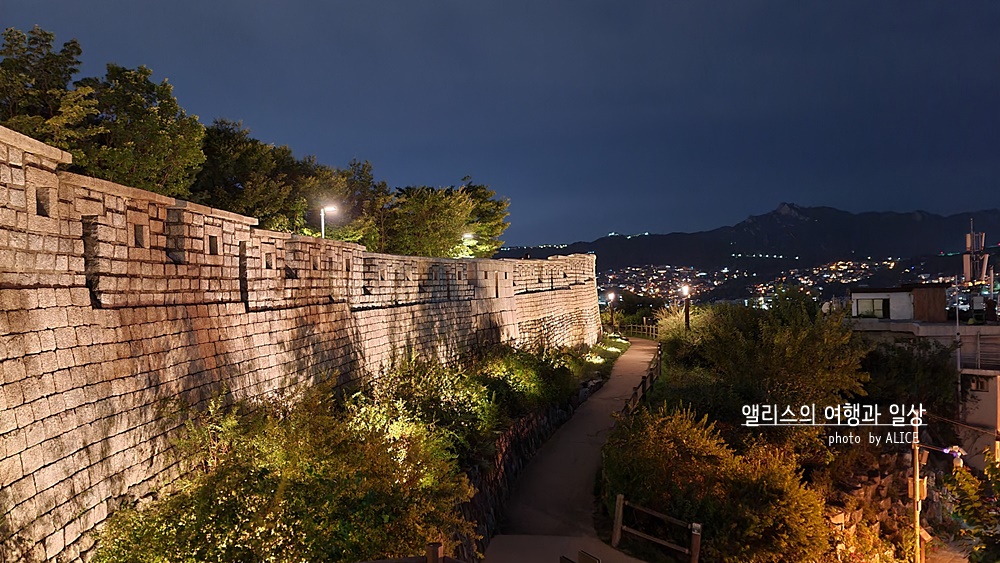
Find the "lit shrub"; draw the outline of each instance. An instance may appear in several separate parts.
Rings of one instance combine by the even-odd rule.
[[[696,419],[692,411],[661,408],[653,412],[641,410],[615,428],[604,448],[605,464],[604,500],[609,510],[613,510],[615,496],[620,493],[632,502],[686,521],[703,523],[703,554],[706,561],[765,563],[813,560],[826,550],[829,532],[822,518],[822,498],[801,484],[794,457],[772,448],[758,448],[742,456],[734,455],[707,418]],[[650,530],[659,535],[671,535],[670,528]]]
[[[419,435],[390,436],[380,431],[351,428],[325,402],[313,396],[287,412],[260,409],[244,417],[214,409],[191,425],[190,439],[185,446],[197,468],[173,487],[173,492],[142,510],[120,509],[102,530],[94,561],[105,563],[144,561],[272,561],[276,562],[347,561],[407,556],[421,551],[426,542],[451,538],[455,532],[470,532],[471,528],[458,513],[455,506],[471,497],[472,489],[451,463],[437,458]]]

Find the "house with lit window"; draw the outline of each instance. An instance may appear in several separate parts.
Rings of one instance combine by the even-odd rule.
[[[901,320],[912,320],[924,322],[946,322],[947,318],[945,290],[948,284],[912,284],[894,288],[860,288],[851,290],[852,318],[867,318]]]
[[[966,427],[956,429],[963,440],[963,446],[969,454],[965,459],[972,467],[983,468],[985,459],[982,452],[988,448],[996,448],[1000,429],[1000,393],[997,388],[1000,375],[1000,324],[984,319],[970,325],[964,313],[957,324],[953,315],[949,321],[947,307],[946,284],[921,284],[892,288],[858,288],[851,291],[851,319],[854,330],[866,334],[876,340],[892,341],[916,338],[933,340],[943,345],[955,347],[954,358],[963,380],[955,382],[956,394],[961,383],[970,389],[961,409],[960,420]],[[951,419],[955,414],[941,413],[930,413]],[[970,303],[968,316],[975,317],[974,306]]]

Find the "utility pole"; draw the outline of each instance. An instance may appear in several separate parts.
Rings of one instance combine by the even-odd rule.
[[[921,563],[921,529],[920,522],[921,500],[921,492],[919,472],[920,472],[919,429],[917,424],[913,424],[912,450],[913,464],[913,495],[914,507],[913,505],[915,539],[914,548],[914,563]]]
[[[682,292],[684,297],[684,312],[685,330],[690,330],[690,286],[685,284],[682,288]]]
[[[962,377],[961,338],[959,321],[960,311],[960,287],[956,275],[955,300],[955,306],[956,328],[955,338],[956,350],[956,367],[958,375],[956,385],[956,400],[958,407],[958,417],[961,421],[963,412],[962,391]]]

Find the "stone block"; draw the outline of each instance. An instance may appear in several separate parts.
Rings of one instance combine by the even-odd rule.
[[[20,168],[11,168],[11,175],[10,186],[15,187],[25,187],[25,177],[24,170]],[[23,190],[21,193],[23,194]]]

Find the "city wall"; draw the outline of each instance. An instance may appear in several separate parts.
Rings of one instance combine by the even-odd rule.
[[[600,334],[593,255],[575,255],[539,260],[457,260],[396,256],[365,252],[363,246],[256,229],[254,219],[59,170],[71,155],[0,127],[0,515],[0,561],[73,560],[87,553],[94,541],[88,533],[124,501],[140,498],[181,471],[168,450],[180,420],[166,411],[171,399],[197,406],[226,388],[236,400],[265,396],[321,381],[343,383],[376,376],[401,358],[420,356],[451,360],[477,344],[504,342],[520,346],[568,346],[594,343]]]

